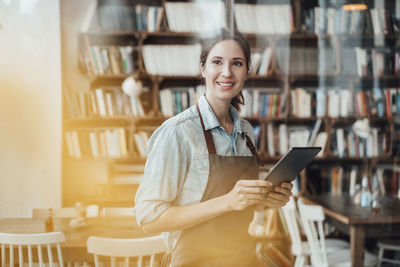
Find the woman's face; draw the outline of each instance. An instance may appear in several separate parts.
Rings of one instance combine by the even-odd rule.
[[[247,67],[244,53],[239,44],[233,40],[223,40],[214,45],[211,49],[208,55],[205,63],[201,68],[201,72],[206,81],[206,85],[207,89],[206,93],[208,98],[213,98],[216,100],[220,100],[229,101],[239,94],[242,89],[247,76]]]

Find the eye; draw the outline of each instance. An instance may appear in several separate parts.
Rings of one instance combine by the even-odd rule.
[[[219,59],[214,59],[213,61],[212,59],[212,64],[218,64],[216,65],[222,64],[222,61]]]
[[[232,63],[234,64],[232,65],[237,66],[243,66],[243,62],[239,61],[236,61]]]

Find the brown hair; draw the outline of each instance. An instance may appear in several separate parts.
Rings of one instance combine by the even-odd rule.
[[[250,66],[250,56],[251,58],[250,48],[249,44],[245,37],[240,33],[236,31],[232,32],[224,28],[222,28],[219,32],[213,39],[209,40],[207,44],[203,46],[203,50],[200,56],[200,64],[202,68],[205,64],[210,51],[218,42],[225,40],[233,40],[237,42],[241,48],[245,56],[247,72],[249,72]],[[241,92],[231,100],[231,104],[240,112],[240,105],[244,105],[244,98],[241,90]]]

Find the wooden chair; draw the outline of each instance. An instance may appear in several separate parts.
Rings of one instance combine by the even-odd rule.
[[[56,245],[57,257],[57,261],[59,266],[63,266],[63,261],[60,243],[65,241],[65,235],[61,232],[54,232],[50,233],[30,234],[18,234],[0,233],[1,255],[1,266],[6,267],[6,255],[8,250],[9,258],[9,266],[14,266],[14,248],[18,248],[17,252],[19,264],[20,267],[24,265],[23,259],[26,258],[26,254],[28,255],[28,259],[29,267],[32,267],[34,261],[32,253],[33,249],[37,250],[38,255],[37,259],[39,264],[39,266],[43,266],[43,263],[48,262],[51,267],[55,265],[52,251],[54,248],[52,249],[51,245]],[[45,258],[45,254],[42,250],[42,246],[47,248],[47,261]]]
[[[71,218],[75,217],[75,207],[66,207],[64,208],[56,208],[52,209],[53,215],[53,217],[58,218]],[[44,208],[33,208],[32,211],[32,218],[45,218],[48,214],[48,209]],[[86,216],[89,217],[97,217],[99,214],[99,207],[96,205],[90,205],[86,207]]]
[[[105,207],[101,209],[100,216],[136,216],[135,213],[134,209],[130,207]]]
[[[389,239],[387,240],[378,240],[377,245],[379,247],[378,262],[378,267],[382,266],[382,262],[386,262],[392,265],[400,266],[400,259],[385,257],[385,250],[390,251],[396,252],[400,255],[400,240],[393,240]]]
[[[111,267],[116,267],[118,257],[123,259],[125,266],[129,266],[132,258],[137,258],[137,266],[142,267],[144,263],[144,257],[149,255],[149,265],[145,266],[155,266],[155,256],[160,253],[164,253],[168,250],[164,243],[161,235],[160,235],[150,237],[127,239],[121,239],[98,237],[93,236],[88,238],[87,245],[87,249],[89,253],[94,254],[95,267],[100,267],[100,256],[110,257]]]
[[[318,205],[306,205],[302,199],[297,199],[298,206],[301,219],[303,223],[304,229],[311,252],[311,262],[312,266],[324,267],[331,266],[337,267],[342,266],[351,266],[351,254],[349,248],[332,251],[328,252],[323,227],[323,223],[325,219],[324,213],[322,207]],[[365,251],[364,256],[364,266],[374,266],[377,262],[377,258],[373,255]]]

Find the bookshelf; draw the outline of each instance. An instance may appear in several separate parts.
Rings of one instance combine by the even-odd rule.
[[[269,164],[274,163],[290,146],[319,145],[324,147],[323,153],[301,174],[301,194],[316,194],[320,192],[328,192],[335,194],[349,192],[351,174],[354,183],[360,183],[362,176],[367,175],[372,190],[379,173],[381,184],[388,186],[398,175],[398,169],[386,167],[396,165],[398,154],[400,102],[399,55],[399,14],[392,14],[387,11],[393,9],[396,1],[386,1],[382,5],[373,1],[367,1],[368,11],[342,11],[338,2],[322,1],[235,1],[235,25],[248,39],[252,49],[252,70],[246,83],[244,93],[248,105],[242,110],[242,116],[249,120],[254,127],[257,139],[257,147],[264,161]],[[64,132],[87,132],[118,131],[127,145],[124,153],[95,157],[88,147],[86,161],[105,160],[107,177],[99,191],[106,192],[110,187],[111,176],[115,175],[115,162],[123,160],[125,165],[144,165],[145,158],[134,136],[145,131],[148,135],[167,118],[193,104],[204,89],[201,83],[198,59],[203,44],[211,30],[227,24],[224,10],[227,6],[222,2],[212,2],[213,8],[190,1],[155,1],[127,0],[118,2],[99,0],[87,31],[80,34],[80,65],[90,82],[90,92],[77,92],[74,101],[69,100],[68,107],[75,106],[64,121]],[[140,98],[145,113],[136,115],[130,109],[130,98],[121,91],[121,84],[130,75],[143,84],[144,90]],[[354,123],[368,118],[371,135],[365,138],[358,136],[353,128]],[[99,106],[100,90],[103,94],[105,112],[95,111],[93,102]],[[204,22],[205,11],[214,10],[203,29],[196,26]],[[113,20],[104,20],[102,13],[111,10]],[[109,99],[121,99],[115,102],[111,101],[114,110],[107,106],[107,94]],[[75,162],[80,162],[79,158],[64,153]],[[127,13],[134,17],[136,21],[129,21]],[[270,10],[274,10],[273,16],[265,17]],[[180,61],[182,52],[186,55],[184,61]],[[332,184],[332,178],[343,186]],[[259,25],[270,25],[266,29]]]

